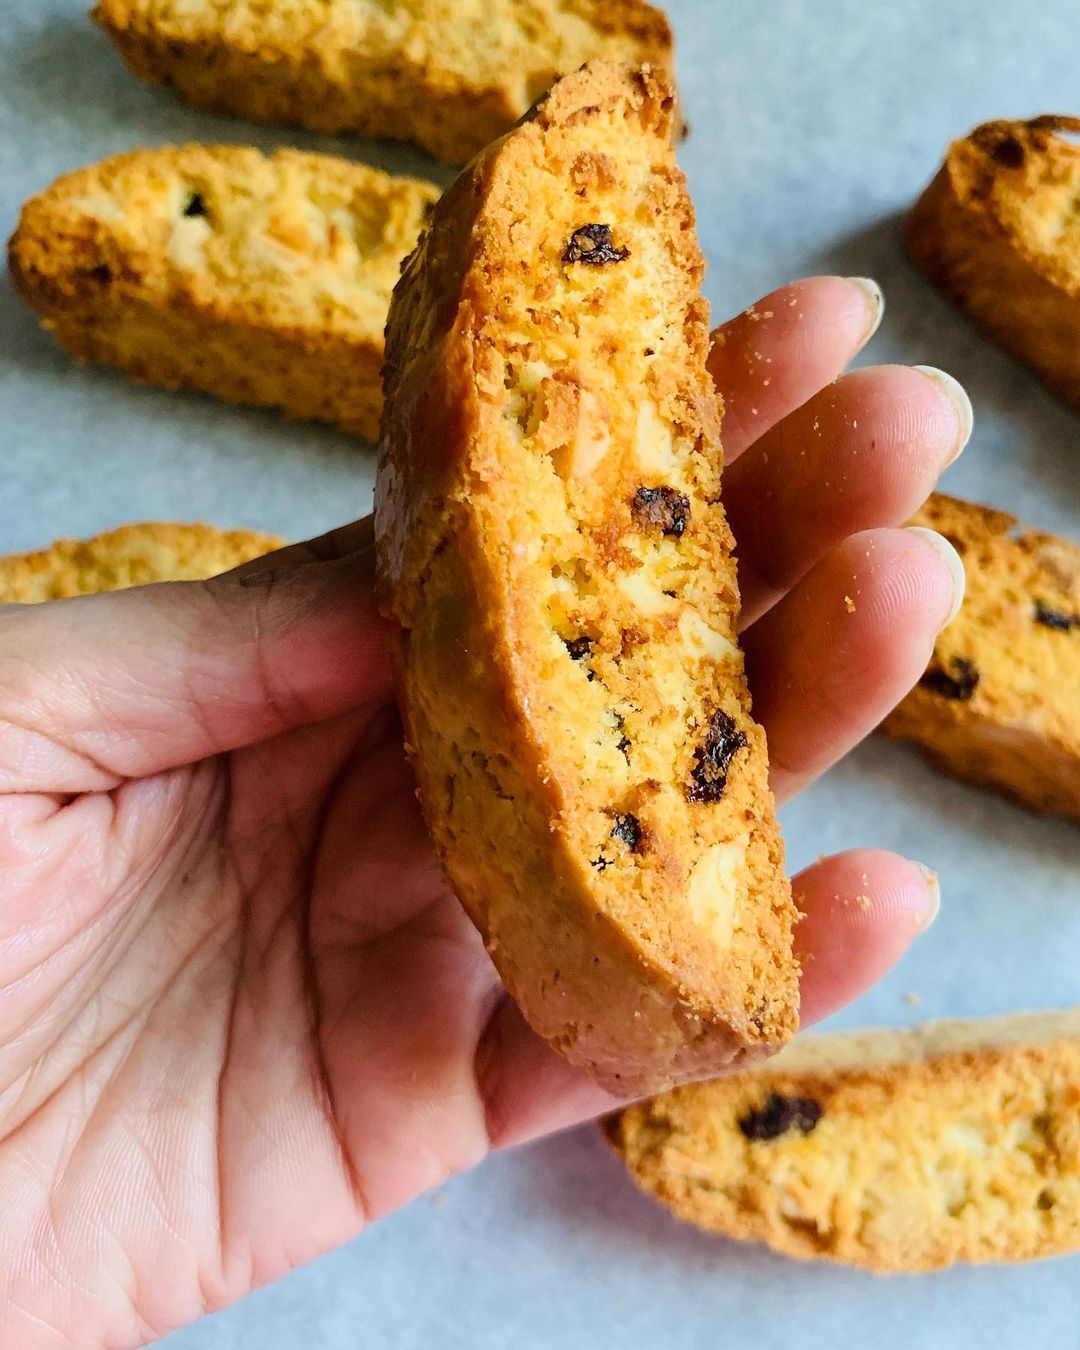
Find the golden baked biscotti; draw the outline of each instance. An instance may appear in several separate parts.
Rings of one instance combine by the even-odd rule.
[[[912,259],[931,280],[997,343],[1031,367],[1061,398],[1080,410],[1080,220],[1073,207],[1080,188],[1080,146],[1058,132],[1080,132],[1080,118],[1044,116],[1027,121],[992,121],[950,146],[944,164],[908,218],[907,240]]]
[[[63,539],[40,551],[0,557],[0,603],[31,604],[94,593],[113,591],[164,581],[206,580],[284,546],[278,537],[244,530],[225,531],[203,524],[141,523],[123,526],[86,540]]]
[[[332,422],[371,441],[378,436],[385,317],[402,258],[411,250],[438,193],[434,186],[326,156],[283,150],[268,157],[251,148],[191,146],[133,151],[69,174],[26,204],[8,250],[15,285],[62,347],[76,358],[113,366],[150,385],[208,393],[235,403],[281,409],[291,417]]]
[[[607,1120],[604,1128],[638,1184],[684,1220],[738,1240],[761,1242],[794,1258],[840,1262],[884,1273],[921,1272],[963,1262],[1022,1261],[1080,1250],[1080,1011],[933,1024],[911,1031],[880,1031],[802,1039],[762,1069],[683,1088]]]
[[[949,538],[963,558],[967,580],[966,600],[957,620],[939,636],[932,663],[921,682],[884,724],[886,734],[915,742],[939,767],[963,779],[1002,791],[1036,809],[1080,819],[1080,547],[1066,539],[1032,531],[1018,532],[1015,519],[1004,512],[935,494],[912,523],[933,529]]]
[[[461,164],[508,130],[558,77],[597,57],[672,68],[672,32],[662,11],[644,0],[416,0],[392,5],[383,0],[291,0],[273,5],[257,0],[98,0],[92,16],[108,32],[134,73],[151,82],[171,86],[190,104],[259,121],[297,125],[318,131],[415,140],[445,162]]]
[[[793,906],[768,781],[765,736],[754,722],[736,638],[739,604],[730,533],[720,504],[719,407],[706,369],[708,322],[693,212],[671,145],[673,94],[660,75],[597,62],[560,82],[530,120],[479,158],[442,200],[395,294],[388,323],[386,396],[375,518],[384,608],[400,625],[400,694],[426,818],[452,884],[484,935],[500,973],[535,1030],[614,1090],[637,1094],[776,1050],[797,1027],[797,965],[792,953]]]

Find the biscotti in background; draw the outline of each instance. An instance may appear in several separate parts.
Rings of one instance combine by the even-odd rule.
[[[1080,819],[1080,546],[1057,536],[1016,529],[1017,521],[1005,513],[938,494],[931,498],[913,523],[936,530],[952,541],[964,561],[968,592],[959,616],[939,637],[931,666],[920,683],[883,725],[889,735],[915,742],[937,766],[960,778],[1001,791],[1038,810]]]
[[[388,324],[386,401],[375,512],[382,605],[401,628],[397,655],[401,700],[426,820],[453,886],[480,929],[505,983],[538,1033],[613,1090],[630,1096],[775,1051],[797,1028],[798,966],[791,947],[795,912],[769,785],[765,736],[753,720],[738,639],[739,600],[731,537],[720,500],[719,406],[706,366],[710,334],[692,206],[672,148],[674,93],[659,73],[596,62],[560,82],[530,120],[490,148],[443,197],[395,295]]]
[[[1027,121],[995,121],[984,124],[950,146],[945,162],[907,220],[907,243],[913,260],[935,285],[996,342],[1028,365],[1064,400],[1080,410],[1080,218],[1073,206],[1080,192],[1080,145],[1059,132],[1080,132],[1080,118],[1044,116]]]
[[[639,1187],[691,1223],[733,1239],[761,1242],[794,1258],[844,1263],[883,1273],[920,1272],[964,1262],[1024,1261],[1080,1250],[1080,1012],[1063,1012],[933,1024],[911,1031],[880,1031],[802,1039],[765,1067],[707,1084],[687,1086],[608,1120],[605,1129]]]
[[[284,545],[278,537],[244,530],[221,530],[205,524],[158,523],[128,524],[86,540],[63,539],[40,551],[0,557],[0,603],[37,603],[167,581],[204,580],[233,569]]]
[[[435,186],[327,156],[283,150],[268,156],[251,148],[191,146],[133,151],[68,174],[26,204],[8,250],[14,284],[64,350],[77,359],[114,367],[149,385],[207,393],[235,403],[283,410],[292,418],[325,421],[372,442],[378,437],[384,323],[402,259],[414,245],[438,193]]]
[[[559,76],[600,57],[632,64],[648,63],[670,72],[673,60],[671,29],[662,11],[642,0],[418,0],[388,5],[385,0],[292,0],[285,6],[254,0],[100,0],[92,12],[138,77],[170,87],[192,105],[265,122],[296,125],[317,131],[414,140],[448,163],[462,164],[511,127]]]

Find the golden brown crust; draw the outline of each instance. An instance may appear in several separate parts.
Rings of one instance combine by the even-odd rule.
[[[690,1223],[739,1240],[760,1242],[798,1259],[834,1261],[886,1273],[926,1271],[962,1262],[1030,1260],[1080,1249],[1080,1012],[1015,1016],[982,1022],[931,1024],[912,1033],[886,1031],[803,1039],[762,1069],[679,1090],[608,1119],[604,1129],[640,1187]]]
[[[643,1092],[776,1049],[796,1028],[797,966],[790,947],[794,912],[768,785],[764,733],[752,722],[737,635],[738,597],[730,535],[719,502],[719,409],[706,369],[708,327],[692,208],[670,146],[673,98],[658,75],[598,63],[561,82],[533,118],[477,160],[443,199],[395,295],[388,327],[387,398],[376,513],[384,607],[403,627],[399,663],[402,700],[426,818],[453,885],[483,933],[501,974],[535,1029],[616,1091]]]
[[[462,164],[511,127],[559,76],[596,57],[652,65],[670,71],[673,66],[672,34],[664,12],[643,0],[453,0],[414,0],[408,5],[388,6],[380,0],[290,0],[270,6],[255,0],[234,0],[228,5],[172,0],[100,0],[92,12],[138,77],[173,87],[190,104],[265,122],[291,124],[325,132],[355,131],[367,136],[416,140],[445,162]]]
[[[202,580],[218,575],[283,546],[279,537],[243,530],[225,531],[203,524],[142,523],[123,526],[86,540],[62,539],[43,550],[0,558],[0,603],[35,603],[165,581]]]
[[[281,409],[293,418],[329,421],[373,442],[378,434],[385,315],[402,259],[413,245],[438,191],[428,183],[392,177],[344,160],[286,150],[267,157],[252,148],[192,146],[134,151],[69,174],[26,204],[8,252],[15,285],[62,347],[77,359],[110,365],[154,386],[201,391],[236,403]]]
[[[943,166],[911,213],[906,227],[909,252],[920,269],[995,341],[1032,368],[1063,400],[1080,409],[1080,225],[1072,205],[1080,186],[1080,146],[1059,133],[1080,131],[1080,118],[1045,116],[1025,121],[995,121],[984,124],[950,147]]]
[[[1036,809],[1080,819],[1080,547],[1068,540],[1034,531],[1017,531],[1015,519],[1004,513],[939,494],[931,498],[913,523],[934,529],[954,542],[965,563],[967,595],[958,619],[940,635],[927,676],[883,725],[887,735],[914,741],[941,768],[968,781],[1000,790]]]

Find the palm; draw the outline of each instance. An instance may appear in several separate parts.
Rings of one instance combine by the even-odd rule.
[[[282,554],[258,586],[177,587],[0,615],[0,862],[0,1270],[0,1345],[135,1345],[232,1300],[318,1254],[502,1144],[518,1142],[600,1112],[609,1099],[533,1036],[504,997],[480,940],[443,884],[417,811],[373,612],[367,531]],[[792,413],[842,363],[824,341],[818,362],[785,363],[779,338],[770,378],[740,406],[771,404],[777,442],[745,455],[728,480],[749,609],[764,616],[746,637],[759,713],[769,729],[782,797],[810,780],[870,728],[918,675],[948,604],[949,583],[930,551],[893,529],[848,539],[852,531],[913,508],[929,488],[956,432],[927,380],[910,372],[863,372]],[[808,964],[803,1007],[812,1019],[853,997],[894,961],[927,915],[926,881],[911,865],[886,854],[826,860],[797,881]],[[898,503],[866,505],[866,485],[883,475],[860,443],[848,447],[859,476],[800,558],[790,558],[791,521],[775,520],[776,551],[741,503],[771,499],[778,447],[796,472],[808,473],[797,418],[834,420],[839,455],[853,423],[904,480]],[[735,321],[716,369],[738,423],[741,357],[768,345],[768,330]],[[923,400],[924,445],[897,471],[891,380]],[[844,338],[835,281],[798,292],[835,347]],[[865,600],[854,616],[839,601],[851,590]],[[863,401],[855,421],[842,401],[855,391]],[[868,893],[872,919],[848,901]],[[779,568],[755,567],[755,557],[783,558]]]
[[[117,1317],[138,1317],[137,1332],[159,1334],[348,1238],[363,1224],[482,1157],[488,1143],[474,1069],[477,1041],[497,983],[481,942],[442,883],[423,837],[394,712],[384,706],[118,789],[109,800],[86,796],[37,824],[48,870],[30,865],[7,898],[11,913],[27,915],[50,884],[55,923],[20,929],[20,964],[45,976],[10,988],[5,1001],[4,1114],[0,1180],[8,1197],[5,1239],[38,1251],[73,1294],[96,1284],[102,1261],[146,1268],[135,1289],[115,1288]],[[114,1202],[91,1246],[83,1226],[44,1231],[38,1189],[10,1205],[28,1159],[62,1158],[74,1135],[81,1141],[50,1188],[49,1207],[88,1216],[105,1175],[136,1205]],[[40,1021],[42,1007],[59,1008],[77,1050],[60,1062],[50,1057],[56,1025]],[[26,799],[9,798],[0,819],[3,837],[15,838]],[[111,856],[129,865],[90,871],[86,862]],[[149,1202],[158,1211],[152,1236],[138,1207]],[[147,860],[153,860],[153,889],[146,887]]]

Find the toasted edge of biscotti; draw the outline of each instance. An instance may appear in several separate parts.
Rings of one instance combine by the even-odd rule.
[[[153,387],[204,393],[233,403],[281,411],[293,419],[328,422],[372,442],[378,438],[385,316],[400,260],[412,248],[438,192],[433,185],[325,156],[284,149],[269,156],[249,147],[188,145],[131,151],[67,174],[25,204],[7,253],[14,285],[59,345],[75,359],[109,366]],[[303,231],[304,198],[297,180],[370,194],[386,203],[385,233],[377,248],[354,265],[314,254],[330,248]],[[274,239],[243,236],[232,219],[223,223],[214,210],[232,214],[258,173],[276,188],[258,202],[267,226],[280,232]],[[346,294],[356,296],[354,310],[325,312],[315,290],[339,269]],[[243,258],[271,248],[289,264],[279,284]],[[204,251],[208,240],[229,253],[230,271],[209,269]],[[311,270],[311,294],[300,304],[306,264]],[[176,221],[161,216],[166,200]]]
[[[643,333],[622,332],[610,340],[646,364],[654,356],[673,436],[699,447],[711,489],[696,498],[688,545],[726,540],[722,566],[706,591],[734,632],[738,589],[719,498],[718,418],[706,369],[708,324],[699,289],[702,261],[692,228],[693,213],[669,146],[674,99],[657,73],[595,63],[559,83],[531,121],[487,152],[444,196],[395,296],[388,326],[387,397],[376,505],[381,603],[402,628],[397,654],[401,700],[428,826],[456,891],[482,932],[501,976],[536,1031],[611,1089],[628,1096],[714,1072],[785,1043],[797,1026],[798,966],[791,943],[795,913],[768,784],[763,732],[753,724],[739,654],[727,640],[709,707],[737,708],[740,751],[730,797],[712,808],[746,847],[695,910],[692,873],[676,906],[660,909],[648,887],[703,863],[711,848],[680,866],[664,839],[642,851],[645,881],[634,891],[637,844],[617,846],[609,818],[597,853],[585,851],[581,788],[566,744],[573,734],[539,726],[546,705],[586,681],[598,690],[565,637],[545,621],[541,595],[510,595],[497,534],[506,515],[498,491],[511,449],[500,440],[508,388],[499,334],[513,344],[520,326],[504,314],[503,277],[534,278],[550,309],[569,269],[580,267],[569,287],[596,286],[626,257],[650,257],[647,237],[625,254],[596,226],[605,262],[578,264],[578,225],[598,201],[612,220],[653,230],[659,203],[644,223],[636,201],[620,210],[613,199],[619,180],[608,128],[656,142],[651,184],[657,204],[677,193],[671,249],[656,249],[671,272],[673,337],[658,356]],[[556,230],[529,186],[552,182],[545,141],[592,125],[597,140],[565,148],[568,180]],[[536,491],[577,505],[577,492],[555,481],[575,472],[542,449],[526,454],[511,485],[536,475]],[[642,453],[633,481],[603,503],[631,535],[633,487],[657,477]],[[667,785],[682,802],[723,800],[690,795],[690,723],[685,724],[687,777]],[[508,558],[531,556],[523,511],[523,535],[504,541]],[[538,670],[550,660],[555,673],[533,689],[525,633]],[[613,312],[587,291],[577,302],[583,315]],[[536,585],[551,587],[554,574],[537,535],[543,562]],[[524,201],[540,234],[514,226]],[[573,384],[587,380],[587,369],[564,371]],[[549,406],[558,408],[558,359]],[[591,443],[587,432],[564,444]],[[701,837],[719,826],[700,821]]]
[[[1000,791],[1034,809],[1080,820],[1080,546],[1063,538],[1019,528],[1012,515],[936,493],[912,522],[943,534],[956,546],[965,563],[968,596],[956,622],[939,636],[932,661],[923,679],[882,725],[886,735],[914,742],[938,767],[960,779]]]
[[[1061,206],[1048,198],[1042,209],[1037,199],[1049,179],[1080,179],[1080,147],[1056,133],[1080,131],[1080,118],[1046,115],[1023,121],[994,120],[981,125],[949,147],[944,163],[910,213],[904,229],[909,253],[920,270],[994,341],[1031,368],[1060,398],[1080,409],[1080,261],[1033,242],[1037,236],[1054,237],[1053,220],[1043,229],[1039,209],[1058,213]]]
[[[533,64],[526,70],[516,63],[479,82],[453,61],[454,44],[439,40],[438,21],[418,15],[399,38],[372,44],[365,31],[364,19],[376,30],[372,14],[335,13],[319,6],[322,22],[310,25],[316,36],[283,30],[280,24],[225,25],[214,20],[215,11],[165,16],[145,13],[136,0],[99,0],[91,14],[113,41],[131,70],[145,81],[170,87],[192,105],[272,124],[296,125],[319,132],[355,132],[367,136],[415,140],[443,162],[461,165],[510,128],[558,75],[568,73],[557,44],[532,43]],[[605,0],[594,7],[595,45],[577,52],[570,68],[597,57],[643,63],[673,71],[672,30],[662,10],[644,0]]]
[[[739,1241],[759,1242],[796,1259],[832,1261],[885,1273],[915,1273],[959,1263],[1030,1260],[1080,1250],[1080,1010],[926,1024],[909,1031],[886,1030],[803,1038],[762,1067],[707,1084],[691,1085],[608,1118],[603,1129],[640,1188],[688,1223]]]
[[[156,522],[125,525],[85,540],[61,539],[42,550],[0,557],[0,603],[30,604],[166,581],[209,579],[282,547],[284,541],[276,536],[245,530],[222,530],[209,525]]]

